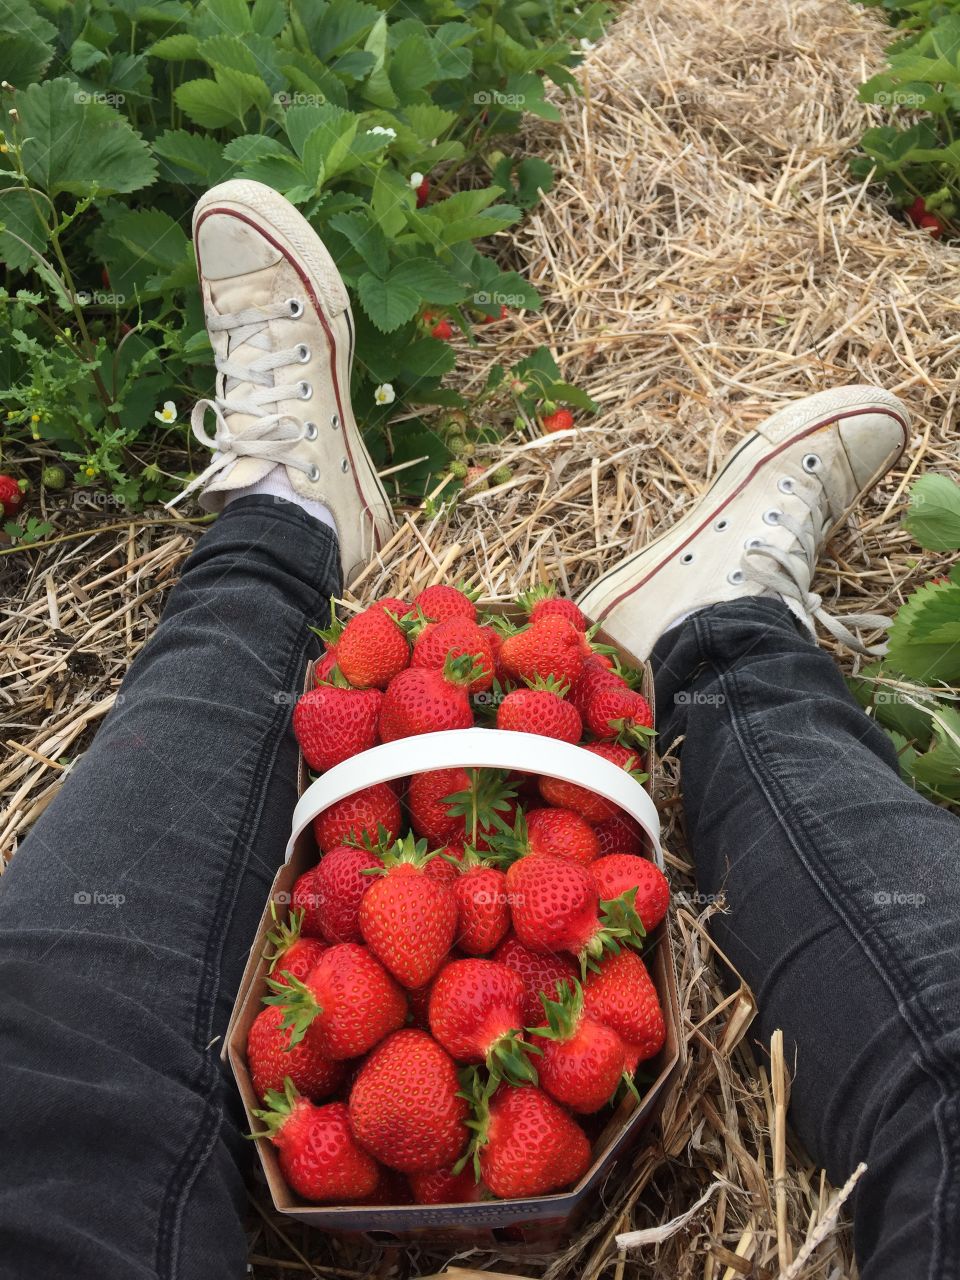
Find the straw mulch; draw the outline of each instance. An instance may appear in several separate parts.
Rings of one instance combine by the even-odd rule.
[[[847,176],[846,155],[872,114],[856,101],[856,85],[879,66],[887,31],[871,12],[832,0],[637,0],[583,66],[584,97],[566,104],[562,124],[536,124],[528,145],[558,166],[558,185],[502,250],[504,259],[527,270],[545,296],[544,311],[485,329],[479,348],[462,350],[461,383],[480,387],[490,365],[547,342],[568,379],[591,391],[602,411],[573,435],[515,440],[503,451],[514,473],[507,485],[463,500],[447,521],[409,512],[385,557],[360,583],[360,592],[412,591],[437,578],[462,579],[501,599],[546,576],[574,591],[675,517],[695,498],[740,435],[787,399],[851,381],[873,381],[902,395],[914,414],[915,436],[907,456],[829,549],[817,587],[837,611],[892,610],[915,583],[936,571],[899,528],[906,486],[917,467],[956,469],[957,447],[950,433],[955,393],[958,252],[907,229]],[[711,950],[704,924],[681,899],[675,926],[689,1057],[680,1092],[665,1115],[661,1137],[607,1186],[591,1222],[561,1258],[460,1258],[458,1264],[562,1280],[762,1276],[845,1277],[853,1274],[847,1230],[819,1173],[791,1145],[783,1123],[788,1081],[777,1045],[748,1048],[751,1001]],[[7,800],[0,845],[10,852],[51,797],[109,706],[122,673],[148,634],[197,529],[181,521],[123,522],[94,537],[92,516],[83,537],[5,559],[10,589],[2,622],[9,750],[0,778]],[[257,1277],[423,1275],[440,1270],[444,1258],[391,1248],[365,1251],[339,1245],[271,1214],[260,1199],[251,1210],[253,1272]],[[676,892],[693,890],[679,819],[676,766],[668,754],[658,788]],[[655,1228],[647,1242],[619,1253],[615,1233]]]

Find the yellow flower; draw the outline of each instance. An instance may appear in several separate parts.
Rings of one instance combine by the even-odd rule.
[[[40,420],[40,414],[36,413],[33,413],[30,419],[32,423],[38,423]]]
[[[96,468],[90,465],[85,468],[84,474],[91,478],[96,476],[97,472]]]

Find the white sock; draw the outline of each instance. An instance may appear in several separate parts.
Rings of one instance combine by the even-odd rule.
[[[238,498],[260,494],[275,496],[297,505],[337,533],[336,523],[330,510],[324,505],[306,498],[299,494],[290,483],[285,466],[277,465],[272,468],[260,481],[243,488],[229,491],[225,497],[225,506]]]
[[[664,634],[669,631],[677,627],[690,617],[695,613],[700,611],[699,609],[695,609],[683,613],[671,622],[664,630]],[[707,606],[701,606],[702,608]]]

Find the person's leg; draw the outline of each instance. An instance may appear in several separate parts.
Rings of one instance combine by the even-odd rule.
[[[349,406],[353,327],[345,288],[328,253],[296,209],[260,183],[233,181],[206,193],[194,214],[194,230],[204,307],[217,370],[217,395],[194,411],[194,432],[216,451],[210,465],[188,488],[202,488],[205,506],[226,511],[194,550],[155,634],[131,669],[94,743],[28,836],[0,883],[0,1050],[3,1066],[4,1159],[0,1171],[0,1278],[56,1280],[233,1280],[245,1273],[241,1165],[251,1145],[241,1141],[239,1100],[219,1067],[222,1035],[270,883],[282,858],[296,798],[296,750],[289,719],[313,638],[308,626],[327,619],[329,598],[340,590],[342,555],[350,577],[390,537],[393,516]]]
[[[724,895],[725,913],[713,919],[718,940],[758,995],[760,1040],[781,1027],[796,1058],[790,1117],[811,1155],[840,1183],[863,1161],[868,1165],[854,1200],[855,1242],[862,1280],[933,1280],[960,1275],[960,959],[960,824],[901,782],[890,741],[857,707],[832,660],[811,641],[815,620],[861,650],[853,631],[884,622],[871,615],[833,619],[810,587],[823,542],[859,499],[895,462],[906,443],[908,419],[897,398],[874,387],[850,387],[792,402],[745,437],[699,501],[664,535],[605,574],[579,603],[612,637],[655,665],[661,746],[679,737],[684,801],[699,890]]]
[[[863,1280],[955,1277],[960,1267],[960,821],[925,800],[900,779],[890,739],[855,703],[830,656],[815,646],[781,602],[764,598],[707,607],[662,636],[654,651],[660,742],[664,750],[680,736],[685,815],[700,894],[723,895],[725,910],[710,923],[716,939],[757,994],[761,1044],[782,1027],[794,1070],[790,1118],[809,1153],[839,1186],[862,1160],[868,1165],[852,1201],[856,1251]]]
[[[156,631],[129,671],[113,709],[61,792],[37,822],[0,882],[0,1052],[3,1064],[4,1159],[0,1168],[0,1274],[4,1280],[153,1277],[236,1278],[244,1273],[243,1188],[238,1166],[246,1154],[233,1092],[219,1065],[223,1031],[272,878],[282,858],[296,796],[296,747],[290,728],[290,703],[300,690],[314,624],[326,618],[329,599],[341,586],[335,534],[295,506],[266,496],[237,499],[197,545]]]

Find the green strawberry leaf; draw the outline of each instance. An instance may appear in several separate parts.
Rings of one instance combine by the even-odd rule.
[[[948,582],[926,584],[913,593],[901,607],[891,626],[887,656],[887,662],[890,667],[913,679],[929,683],[937,681],[954,682],[960,677],[960,586]]]
[[[17,94],[17,109],[20,117],[17,130],[22,142],[22,163],[31,183],[53,196],[64,193],[78,196],[136,191],[154,182],[157,166],[146,143],[115,109],[81,90],[75,80],[60,77],[40,84],[34,84]]]
[[[917,542],[926,549],[940,551],[954,551],[960,549],[960,485],[946,476],[933,473],[922,476],[913,486],[910,493],[910,506],[904,523]]]

